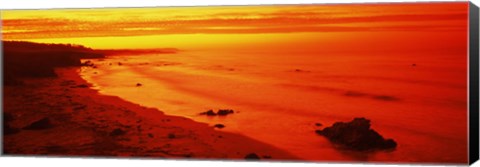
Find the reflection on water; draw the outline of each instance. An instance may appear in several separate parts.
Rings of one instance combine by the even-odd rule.
[[[221,130],[239,133],[286,150],[302,158],[312,160],[348,160],[427,162],[465,162],[467,157],[466,120],[467,116],[466,87],[466,62],[462,59],[452,58],[459,55],[426,55],[404,54],[385,56],[380,55],[304,54],[299,55],[287,54],[270,54],[250,52],[237,53],[196,51],[185,51],[177,54],[155,54],[136,56],[112,56],[104,60],[93,60],[97,68],[83,68],[81,72],[83,78],[92,83],[104,94],[118,96],[135,103],[150,107],[155,107],[167,114],[186,117],[213,125],[219,123],[227,126]],[[399,145],[395,151],[386,152],[360,153],[338,149],[324,138],[315,134],[317,122],[327,126],[339,121],[349,121],[355,117],[365,117],[372,120],[372,127],[385,137],[395,139]],[[198,114],[210,109],[233,109],[237,113],[222,117],[210,117]]]

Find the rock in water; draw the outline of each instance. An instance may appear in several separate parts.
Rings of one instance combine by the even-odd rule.
[[[224,116],[229,114],[233,114],[235,112],[233,110],[229,109],[222,109],[218,110],[217,114],[220,116]]]
[[[221,124],[215,124],[214,127],[217,128],[221,129],[225,127],[225,125]]]
[[[247,154],[245,157],[246,160],[260,160],[260,157],[258,155],[254,153],[249,153],[251,154]]]
[[[200,113],[200,115],[215,116],[225,116],[231,114],[235,113],[234,112],[234,110],[228,109],[219,109],[218,112],[215,113],[213,110],[209,110],[205,112]]]
[[[370,120],[363,118],[356,118],[350,122],[335,122],[332,126],[324,128],[323,130],[317,130],[316,133],[323,136],[327,137],[331,142],[343,145],[351,149],[361,151],[380,149],[392,149],[396,147],[397,143],[392,139],[385,139],[379,134],[377,132],[370,128]]]
[[[200,113],[200,115],[214,116],[217,115],[213,110],[208,110],[208,111]]]
[[[48,129],[53,127],[53,125],[50,120],[49,118],[44,118],[42,119],[41,119],[32,123],[29,125],[23,128],[23,129],[30,130],[39,130]]]

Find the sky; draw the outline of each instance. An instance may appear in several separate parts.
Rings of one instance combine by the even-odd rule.
[[[303,5],[245,6],[187,7],[131,8],[127,8],[44,10],[2,10],[1,14],[3,23],[2,32],[4,40],[24,40],[49,43],[71,43],[80,44],[95,48],[153,48],[162,47],[205,48],[211,46],[221,47],[250,45],[260,45],[268,43],[283,41],[308,41],[313,42],[319,38],[333,41],[346,35],[350,38],[355,39],[356,34],[366,36],[370,33],[374,33],[385,38],[391,38],[392,33],[403,35],[408,34],[415,36],[419,34],[443,33],[442,40],[465,40],[457,37],[459,33],[465,33],[467,29],[467,19],[468,3],[464,2],[449,3],[357,4]],[[399,41],[403,43],[409,41],[400,37]],[[450,38],[446,33],[453,34]],[[289,45],[285,43],[276,46]]]

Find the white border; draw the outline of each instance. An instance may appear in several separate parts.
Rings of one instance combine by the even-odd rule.
[[[221,5],[254,5],[277,4],[307,4],[346,3],[398,2],[425,2],[462,1],[466,0],[230,0],[226,1],[210,0],[177,0],[173,1],[163,0],[158,1],[152,0],[0,0],[0,9],[40,9],[63,8],[87,8],[110,7],[144,7],[167,6],[190,6]],[[1,166],[42,166],[46,165],[51,166],[77,166],[81,167],[90,166],[112,166],[116,167],[137,166],[145,167],[154,166],[200,166],[198,167],[222,166],[247,167],[265,166],[282,167],[311,167],[315,166],[336,167],[359,166],[366,166],[364,167],[375,166],[383,167],[392,166],[420,166],[418,165],[401,165],[357,164],[359,163],[351,164],[315,163],[279,163],[257,162],[239,162],[217,161],[188,161],[166,160],[139,160],[111,159],[99,159],[67,158],[12,157],[0,157],[0,162]],[[480,6],[480,0],[470,0],[474,3]],[[476,162],[473,166],[480,167],[480,162]],[[434,166],[432,165],[420,165],[423,166]]]

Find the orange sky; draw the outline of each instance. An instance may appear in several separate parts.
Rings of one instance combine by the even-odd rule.
[[[327,33],[352,32],[465,32],[467,28],[467,20],[468,2],[456,2],[454,3],[379,4],[331,5],[239,6],[235,7],[224,6],[210,7],[170,7],[148,8],[101,9],[37,10],[9,10],[1,12],[3,24],[2,31],[3,38],[7,40],[28,40],[32,41],[62,43],[69,42],[87,45],[93,47],[107,48],[124,47],[133,38],[148,42],[163,41],[168,41],[173,45],[181,46],[191,45],[196,41],[203,39],[207,36],[213,40],[204,42],[211,45],[219,44],[227,39],[237,41],[261,41],[268,42],[265,36],[271,37],[279,33],[288,35],[282,38],[289,39],[296,38],[287,34],[304,33],[306,37],[310,33],[323,33],[322,37],[329,37]],[[92,40],[101,41],[102,44],[94,44]]]

